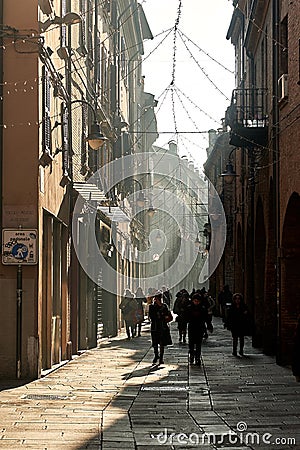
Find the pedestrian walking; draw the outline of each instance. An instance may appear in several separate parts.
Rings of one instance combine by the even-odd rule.
[[[169,290],[166,286],[162,286],[163,300],[163,301],[168,307],[170,310],[171,304],[172,296]]]
[[[137,336],[140,337],[141,335],[141,330],[142,324],[144,320],[144,308],[147,302],[146,298],[143,291],[141,287],[138,287],[135,294],[135,298],[137,302],[138,306],[137,315]]]
[[[293,374],[295,377],[297,382],[300,382],[300,317],[299,315],[297,325],[295,333],[294,346],[292,369]]]
[[[163,294],[161,291],[157,291],[154,295],[153,299],[153,303],[149,307],[149,315],[151,322],[151,334],[152,344],[154,351],[154,355],[153,364],[156,364],[159,360],[159,364],[164,364],[164,352],[165,346],[172,345],[172,341],[169,327],[168,323],[170,320],[172,315],[171,312],[165,303],[162,302],[162,298]]]
[[[221,314],[223,322],[225,328],[227,327],[228,311],[229,307],[231,306],[232,300],[232,293],[230,290],[228,285],[224,285],[218,296],[218,303],[221,310]]]
[[[242,357],[244,354],[244,338],[246,334],[246,330],[248,329],[248,324],[250,317],[248,310],[244,302],[242,294],[238,293],[235,293],[232,298],[232,304],[228,316],[228,328],[232,334],[232,340],[233,350],[232,352],[233,356],[237,356],[237,352],[238,342],[239,340],[239,353]]]
[[[208,315],[207,308],[203,302],[201,304],[202,297],[199,293],[195,293],[192,297],[191,302],[187,309],[188,334],[189,354],[189,360],[191,365],[196,361],[196,365],[200,365],[201,352],[203,337],[206,327],[208,324]]]
[[[203,299],[203,304],[206,306],[208,314],[208,325],[205,330],[204,334],[204,338],[207,339],[208,337],[208,331],[212,332],[213,330],[212,318],[213,314],[213,310],[215,306],[215,302],[214,300],[205,289],[204,287],[202,291]]]
[[[147,317],[148,322],[150,322],[149,312],[149,308],[153,301],[153,299],[154,295],[157,290],[157,289],[150,287],[149,289],[148,287],[146,298],[145,313],[146,319]]]
[[[137,314],[138,308],[138,304],[135,298],[134,299],[134,294],[129,290],[131,289],[126,289],[125,294],[119,306],[121,310],[125,323],[127,338],[128,339],[134,338],[136,336]]]
[[[176,299],[174,303],[173,312],[177,315],[176,320],[178,327],[179,339],[179,343],[186,343],[187,325],[187,308],[190,303],[189,293],[183,291],[179,291],[176,295]]]

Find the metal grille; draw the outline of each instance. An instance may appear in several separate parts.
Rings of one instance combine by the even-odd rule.
[[[247,127],[265,127],[268,125],[267,108],[267,89],[262,89],[255,88],[251,89],[237,89],[233,91],[233,97],[231,105],[231,120],[234,124],[238,124]]]
[[[101,340],[103,336],[103,327],[104,329],[103,322],[103,311],[102,284],[103,284],[102,269],[100,268],[98,276],[97,285],[97,346],[99,349],[101,341]]]
[[[21,397],[22,399],[39,400],[64,400],[71,399],[71,397],[66,395],[62,395],[46,394],[26,394]]]
[[[143,391],[171,391],[169,392],[177,391],[188,391],[189,389],[189,387],[185,386],[184,387],[180,386],[144,386],[140,389]]]

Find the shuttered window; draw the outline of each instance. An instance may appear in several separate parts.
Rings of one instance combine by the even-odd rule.
[[[63,47],[67,47],[67,29],[66,25],[62,24],[60,28],[60,46]],[[63,17],[66,15],[67,11],[67,0],[61,0],[61,17]]]
[[[79,46],[77,50],[78,53],[83,56],[87,55],[86,31],[86,13],[87,9],[86,0],[80,0],[81,21],[79,25]]]
[[[51,88],[50,75],[48,70],[46,66],[43,66],[42,71],[42,107],[43,115],[42,138],[42,148],[45,153],[51,154],[52,150],[51,139],[51,118],[50,114],[51,106]]]
[[[62,113],[61,111],[62,119],[62,162],[63,166],[62,167],[64,176],[68,176],[70,167],[69,160],[69,128],[68,117],[69,119],[68,110],[63,102],[62,107]]]

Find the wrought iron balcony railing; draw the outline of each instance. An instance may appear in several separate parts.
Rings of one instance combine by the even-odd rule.
[[[240,147],[262,146],[266,145],[268,134],[267,96],[267,89],[259,88],[250,88],[248,89],[236,89],[233,91],[231,103],[226,113],[226,124],[230,126],[231,130],[231,135],[230,144]]]

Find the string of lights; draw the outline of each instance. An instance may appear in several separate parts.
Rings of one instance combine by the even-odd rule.
[[[270,33],[261,28],[256,22],[253,18],[249,17],[247,18],[257,29],[257,30],[263,34],[275,44],[281,47],[283,51],[287,50],[285,46],[279,41],[272,37]],[[212,60],[229,72],[234,73],[229,69],[225,67],[225,66],[210,55],[209,53],[202,49],[197,44],[178,28],[178,32],[194,45],[202,52],[206,55]],[[101,43],[113,36],[114,34],[119,32],[120,28],[133,16],[137,9],[137,7],[120,25],[119,29],[114,29],[111,33],[107,35]],[[105,5],[105,1],[102,0],[92,7],[85,10],[80,13],[83,17],[95,11],[95,7],[102,7]],[[16,33],[21,30],[19,30],[4,24],[0,24],[0,28],[2,28],[2,30],[7,29],[1,37],[6,37],[8,32],[12,33]],[[60,28],[60,25],[57,25],[43,32],[43,34],[50,32],[54,29]],[[244,12],[239,5],[236,5],[236,9],[240,10],[244,16]],[[146,3],[147,0],[142,0],[138,3],[142,4]],[[32,30],[35,34],[35,36],[39,34],[36,30]],[[0,47],[5,50],[6,45],[0,46]]]
[[[196,130],[197,131],[199,132],[200,130],[197,124],[193,119],[189,112],[186,108],[178,92],[178,90],[175,90],[175,92],[180,103],[188,118],[192,123]],[[201,132],[200,135],[203,139],[204,137],[204,136]]]
[[[210,59],[229,73],[234,75],[234,71],[228,68],[220,62],[213,57],[207,52],[204,50],[183,32],[179,29],[178,32],[181,38],[183,39],[183,37],[188,41],[194,45],[200,52],[205,54]]]
[[[34,124],[31,122],[21,122],[23,123],[19,123],[19,125],[27,125],[31,126]],[[176,133],[176,135],[181,134],[187,133],[183,131],[179,131],[177,128]],[[201,131],[197,130],[199,131],[193,131],[190,133],[204,133],[208,131]],[[3,123],[3,127],[11,126],[15,126],[18,124],[12,124],[10,125],[6,124],[4,125]],[[250,145],[251,144],[254,143],[250,140],[248,140]],[[161,133],[172,133],[170,132],[165,131]],[[38,122],[33,123],[37,125],[38,125]],[[25,80],[24,84],[24,86],[26,82],[27,83]],[[265,148],[269,150],[266,146]],[[36,82],[36,78],[34,81]],[[16,92],[15,89],[14,92]],[[10,94],[11,93],[7,94],[10,95]],[[282,131],[283,130],[279,131],[282,132]],[[32,91],[32,86],[31,89]],[[287,127],[289,126],[288,124]],[[3,84],[5,84],[4,82]],[[26,92],[25,90],[24,92]],[[296,118],[295,120],[297,120]],[[177,94],[177,91],[176,92]]]
[[[184,98],[190,102],[193,106],[207,117],[218,125],[218,127],[220,127],[222,126],[221,122],[212,117],[212,116],[205,111],[197,104],[185,93],[180,89],[181,88],[176,87],[177,92],[181,94]]]
[[[176,61],[177,46],[176,41],[177,43],[177,34],[178,26],[180,21],[182,4],[181,0],[179,0],[177,15],[173,29],[173,49],[172,68],[172,77],[170,85],[176,84],[175,83]]]
[[[209,81],[215,88],[226,100],[230,101],[230,100],[225,93],[221,91],[221,90],[214,82],[209,76],[206,71],[199,63],[199,62],[192,53],[186,44],[186,43],[182,38],[180,34],[180,37],[184,45],[190,56],[199,68],[201,71]]]
[[[189,150],[191,147],[195,147],[197,151],[205,152],[207,147],[208,147],[208,139],[207,135],[201,134],[201,138],[202,136],[204,141],[205,147],[203,147],[200,145],[192,141],[188,136],[183,134],[179,134],[178,137],[181,144],[180,147],[184,149],[186,154],[188,155],[189,159],[193,160],[193,157]],[[199,165],[195,162],[197,167],[200,169]]]

